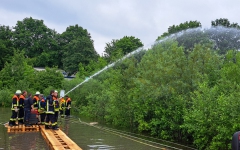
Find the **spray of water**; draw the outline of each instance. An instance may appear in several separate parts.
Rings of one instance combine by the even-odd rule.
[[[133,55],[138,53],[139,52],[144,50],[142,46],[141,48],[139,48],[136,50],[130,53],[129,53],[120,59],[119,59],[116,61],[104,67],[104,68],[92,75],[88,78],[86,79],[82,82],[77,85],[73,88],[64,94],[66,95],[74,90],[83,84],[89,81],[89,79],[91,79],[104,71],[114,66],[115,64],[124,60],[127,58],[131,57]]]
[[[86,79],[67,92],[66,93],[65,95],[71,92],[83,84],[87,82],[88,82],[89,79],[91,79],[104,71],[112,67],[118,62],[125,60],[125,59],[130,57],[133,55],[145,50],[146,52],[150,48],[154,46],[170,39],[175,39],[179,38],[181,39],[184,35],[189,34],[190,36],[189,40],[190,39],[196,38],[196,34],[202,33],[206,33],[206,34],[209,39],[210,40],[214,41],[216,47],[218,48],[227,41],[229,46],[228,45],[227,49],[233,49],[240,50],[240,30],[235,28],[217,27],[213,27],[215,28],[206,29],[200,28],[188,29],[183,31],[177,32],[179,33],[172,34],[164,38],[149,44],[146,46],[139,48],[136,50],[130,53],[129,53],[120,59],[111,64],[110,64],[106,66],[101,70],[92,75],[87,79]]]

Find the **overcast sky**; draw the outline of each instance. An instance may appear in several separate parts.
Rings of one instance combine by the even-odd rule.
[[[85,29],[87,29],[94,41],[95,50],[101,55],[102,55],[105,45],[115,39],[119,39],[125,36],[133,36],[140,39],[146,47],[150,45],[163,33],[166,32],[169,26],[176,25],[188,21],[194,21],[196,20],[200,22],[204,28],[209,28],[211,25],[211,21],[221,18],[227,18],[232,23],[234,22],[240,24],[240,0],[1,0],[0,7],[0,25],[16,26],[17,21],[21,21],[27,17],[32,17],[35,19],[44,20],[45,25],[50,28],[55,30],[59,33],[64,32],[68,26],[77,24]]]

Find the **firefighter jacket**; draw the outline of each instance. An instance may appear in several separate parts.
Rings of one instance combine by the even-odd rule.
[[[64,110],[65,108],[66,102],[65,104],[65,99],[63,97],[60,101],[60,110]]]
[[[20,95],[19,100],[19,108],[24,108],[24,104],[25,96],[24,95]]]
[[[53,97],[54,96],[50,95],[46,97],[46,114],[54,114],[54,106]]]
[[[46,102],[44,98],[43,98],[39,101],[38,106],[38,112],[41,114],[46,112]]]
[[[71,99],[69,98],[67,98],[66,103],[66,107],[70,107],[71,105]]]
[[[54,111],[59,111],[60,107],[59,101],[58,101],[57,97],[53,96],[54,104]]]
[[[39,102],[39,98],[38,95],[35,95],[33,98],[33,102],[34,108],[38,108],[39,104],[38,106]]]
[[[18,107],[19,105],[19,97],[16,95],[14,95],[12,99],[12,110],[14,110],[14,107]]]

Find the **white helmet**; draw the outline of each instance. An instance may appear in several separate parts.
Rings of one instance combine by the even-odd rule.
[[[41,93],[38,91],[37,90],[36,95],[39,95]]]
[[[58,93],[58,91],[56,90],[53,92]]]
[[[21,94],[21,90],[17,90],[16,93],[17,94]]]

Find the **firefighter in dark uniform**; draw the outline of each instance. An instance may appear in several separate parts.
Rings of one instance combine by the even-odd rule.
[[[50,93],[51,94],[46,97],[46,116],[45,129],[50,129],[49,126],[50,125],[49,123],[51,120],[52,129],[54,130],[58,130],[57,126],[56,125],[57,123],[55,122],[54,111],[54,104],[53,100],[54,90],[51,90]]]
[[[37,91],[33,98],[34,111],[37,112],[36,117],[37,117],[39,122],[40,122],[40,119],[38,113],[38,108],[39,104],[38,106],[39,102],[39,96],[40,92],[38,91]]]
[[[12,99],[12,106],[11,111],[12,109],[12,115],[9,122],[9,126],[13,126],[17,125],[16,122],[17,117],[18,113],[19,101],[19,97],[21,93],[20,89],[19,91],[18,89]]]
[[[27,95],[27,91],[23,91],[19,98],[19,109],[18,120],[18,124],[23,124],[24,122],[24,101]]]
[[[69,117],[70,115],[71,104],[71,100],[69,96],[68,98],[68,95],[64,96],[66,97],[66,103],[65,107],[66,105],[65,113],[66,117]]]
[[[34,109],[33,105],[32,94],[29,93],[28,96],[28,98],[25,98],[24,103],[24,112],[25,116],[24,114],[24,120],[25,126],[29,127],[30,126],[31,126],[29,122],[30,117],[31,113],[31,109]]]
[[[34,109],[37,110],[38,109],[39,97],[40,92],[38,91],[37,91],[33,98]]]
[[[45,124],[46,110],[46,104],[45,100],[42,93],[41,95],[40,93],[39,98],[39,104],[38,109],[39,107],[38,111],[40,115],[40,118],[41,124]]]
[[[60,112],[60,116],[63,118],[64,117],[64,113],[66,102],[65,104],[65,99],[62,97],[60,100],[60,110],[59,108]]]
[[[60,106],[58,96],[58,91],[55,90],[54,93],[53,97],[54,103],[54,111],[55,115],[54,113],[55,117],[56,127],[59,128],[57,124],[59,113]]]

